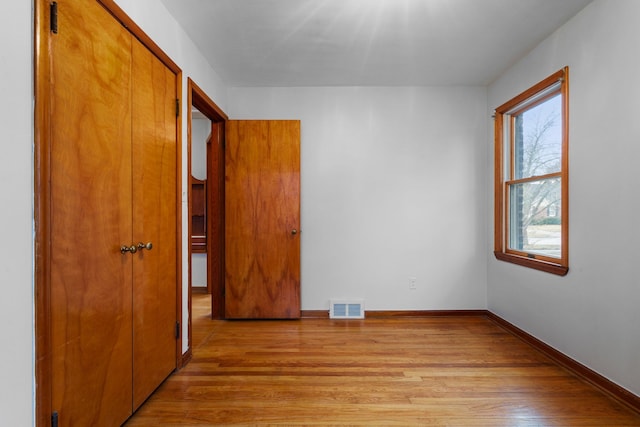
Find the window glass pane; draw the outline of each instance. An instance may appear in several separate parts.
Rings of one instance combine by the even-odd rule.
[[[562,132],[561,95],[559,94],[515,116],[514,141],[514,179],[525,178],[559,172],[561,168]]]
[[[561,229],[562,225],[561,210],[561,182],[559,177],[549,179],[509,185],[509,248],[516,250],[558,258],[561,258]]]

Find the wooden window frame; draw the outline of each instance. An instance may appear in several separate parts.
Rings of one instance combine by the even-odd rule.
[[[561,276],[568,274],[568,242],[569,220],[568,185],[568,120],[569,110],[568,105],[569,71],[568,67],[564,67],[495,109],[495,200],[494,254],[497,259]],[[546,178],[559,178],[561,185],[561,203],[560,210],[562,221],[560,258],[546,256],[536,253],[511,249],[508,244],[509,232],[509,185],[541,180]],[[558,94],[561,95],[562,134],[560,172],[544,175],[515,179],[513,155],[514,149],[513,132],[505,132],[505,126],[513,127],[514,116],[543,102]],[[560,82],[558,90],[548,90]],[[536,95],[542,95],[536,100]]]

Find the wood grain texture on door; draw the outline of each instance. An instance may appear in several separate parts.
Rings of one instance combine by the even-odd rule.
[[[235,121],[226,122],[225,251],[225,318],[276,318],[287,319],[300,318],[300,121]]]
[[[140,247],[133,257],[133,370],[134,410],[138,408],[155,389],[176,367],[176,295],[177,272],[177,147],[175,98],[176,90],[176,76],[140,42],[134,39],[132,49],[133,54],[132,71],[133,166],[132,171],[133,203],[133,242]],[[145,247],[150,242],[151,248]]]
[[[132,256],[120,253],[120,245],[131,244],[131,115],[129,97],[131,86],[131,35],[95,1],[58,0],[58,35],[51,39],[51,191],[51,253],[50,277],[52,408],[59,413],[59,425],[118,426],[132,413],[132,357]]]

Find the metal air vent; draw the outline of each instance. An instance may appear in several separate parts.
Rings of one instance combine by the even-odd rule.
[[[342,300],[332,299],[330,302],[330,312],[329,314],[331,319],[364,319],[365,315],[364,310],[364,302],[362,299]]]

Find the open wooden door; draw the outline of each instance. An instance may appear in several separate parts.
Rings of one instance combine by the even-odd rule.
[[[300,317],[300,121],[235,121],[226,121],[225,172],[226,176],[225,205],[225,317],[230,319],[247,318],[291,319]]]

